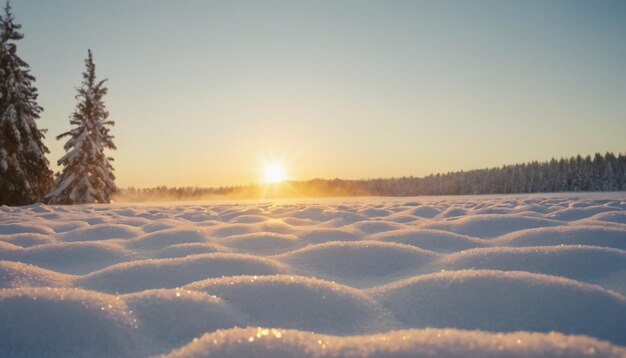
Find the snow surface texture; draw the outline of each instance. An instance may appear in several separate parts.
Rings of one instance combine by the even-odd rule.
[[[626,194],[620,193],[505,196],[325,199],[313,201],[239,202],[115,205],[0,207],[0,357],[50,356],[121,357],[162,356],[183,357],[283,357],[548,356],[626,357]]]

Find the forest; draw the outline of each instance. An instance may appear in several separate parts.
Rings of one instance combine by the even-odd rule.
[[[544,162],[533,162],[492,168],[434,174],[424,177],[379,178],[358,180],[326,179],[316,179],[301,181],[290,181],[282,183],[266,185],[253,184],[241,186],[211,188],[191,187],[173,187],[159,186],[152,188],[122,188],[114,198],[117,201],[137,201],[164,200],[168,201],[209,199],[217,197],[234,198],[308,197],[353,196],[411,196],[434,195],[468,195],[553,192],[621,191],[626,190],[626,155],[609,153],[603,154],[597,153],[592,157],[591,155],[557,159]]]
[[[110,118],[103,99],[108,91],[104,80],[96,80],[96,67],[91,50],[87,51],[81,87],[77,88],[77,104],[70,118],[70,129],[56,137],[57,141],[67,137],[64,147],[66,154],[56,161],[61,171],[53,174],[46,155],[50,152],[44,142],[46,129],[39,129],[36,123],[44,109],[37,104],[38,92],[28,65],[17,53],[17,44],[23,37],[20,24],[16,23],[8,1],[0,20],[0,130],[0,205],[25,205],[37,202],[61,204],[106,203],[111,201],[192,200],[220,197],[229,198],[271,198],[349,196],[401,196],[491,194],[579,191],[611,191],[626,190],[626,156],[610,153],[555,159],[545,162],[536,161],[493,168],[432,174],[425,177],[372,178],[356,180],[329,179],[316,179],[284,182],[264,185],[258,184],[212,188],[189,187],[171,188],[160,186],[153,188],[117,188],[110,150],[116,149],[110,129],[115,123]]]

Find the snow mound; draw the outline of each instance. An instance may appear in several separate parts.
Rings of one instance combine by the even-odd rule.
[[[281,216],[280,220],[286,224],[296,227],[309,226],[314,225],[317,223],[315,221],[307,219],[301,219],[293,217],[289,217]]]
[[[405,214],[411,215],[416,217],[425,218],[432,218],[440,214],[441,212],[442,211],[438,208],[430,205],[423,205],[416,207],[407,211],[405,211]]]
[[[320,207],[314,206],[312,206],[297,208],[290,212],[285,213],[286,216],[292,217],[298,219],[306,219],[317,222],[324,221],[325,217],[324,209]]]
[[[358,222],[353,224],[353,228],[361,231],[368,234],[372,234],[377,233],[401,229],[405,227],[404,225],[393,222],[381,221],[364,221],[362,222]]]
[[[175,350],[164,357],[171,358],[208,358],[212,357],[229,358],[249,357],[264,358],[317,358],[362,357],[396,358],[405,357],[446,357],[455,358],[478,357],[583,357],[587,356],[600,357],[619,357],[626,356],[626,349],[588,337],[567,335],[556,333],[530,333],[526,332],[504,333],[494,333],[453,329],[424,329],[400,330],[370,335],[339,337],[296,330],[258,327],[254,328],[236,328],[208,333],[185,346]]]
[[[211,232],[211,235],[218,237],[225,237],[235,235],[248,234],[257,232],[259,230],[256,226],[248,224],[231,224],[227,226],[219,226],[218,228]]]
[[[236,311],[227,303],[218,297],[209,295],[203,292],[179,289],[160,289],[143,291],[139,293],[127,294],[122,297],[140,323],[140,329],[143,335],[151,341],[152,354],[164,353],[176,347],[180,346],[205,333],[224,328],[229,328],[245,325],[246,318]]]
[[[274,233],[281,234],[294,234],[299,230],[293,226],[289,224],[285,221],[276,219],[271,219],[259,225],[261,231]]]
[[[220,220],[227,222],[227,221],[231,222],[235,219],[239,217],[262,215],[263,211],[259,208],[245,208],[247,209],[239,208],[232,208],[226,210],[219,214]]]
[[[286,252],[300,244],[300,242],[295,236],[291,235],[259,232],[259,233],[236,235],[230,236],[220,241],[221,244],[229,248],[235,249],[241,252],[250,252],[263,255],[266,254],[274,254]]]
[[[362,221],[366,221],[372,218],[376,219],[377,218],[384,217],[392,213],[385,210],[371,209],[364,212],[368,214],[373,216],[371,217],[366,215],[362,213],[356,213],[348,211],[340,211],[328,210],[325,214],[324,221],[326,221],[326,226],[333,227],[339,227],[356,223]]]
[[[562,276],[578,280],[587,281],[598,280],[617,273],[626,269],[626,251],[622,250],[599,247],[575,245],[577,246],[555,246],[516,248],[507,248],[503,247],[475,249],[446,256],[438,262],[439,266],[448,270],[473,269],[489,269],[511,271],[524,271]]]
[[[395,214],[387,217],[385,219],[389,221],[404,224],[415,224],[413,223],[418,222],[422,219],[415,216],[409,215],[399,214]]]
[[[44,244],[54,243],[54,239],[49,235],[44,234],[24,233],[19,234],[5,235],[0,235],[0,242],[5,242],[13,244],[22,247],[29,247]]]
[[[249,276],[227,277],[196,282],[185,287],[191,290],[199,290],[219,297],[231,303],[250,318],[249,324],[258,325],[277,326],[337,334],[372,332],[378,329],[389,320],[389,316],[378,303],[359,290],[331,282],[300,276],[276,275],[272,276]]]
[[[7,224],[0,224],[0,234],[13,234],[26,233],[47,234],[52,234],[54,230],[42,225],[30,224],[12,223]]]
[[[288,214],[292,217],[299,219],[308,219],[314,222],[325,222],[334,226],[339,226],[352,224],[361,221],[370,220],[367,215],[341,210],[338,208],[331,208],[333,209],[311,206],[313,207],[306,207]],[[371,213],[385,214],[385,213],[376,211]]]
[[[626,224],[626,213],[625,211],[621,211],[617,212],[613,211],[614,212],[607,212],[595,215],[590,218],[598,221],[609,222],[617,223],[622,224]]]
[[[269,219],[265,216],[259,215],[251,215],[247,214],[249,215],[243,215],[237,216],[230,220],[230,222],[237,223],[261,223],[266,221]]]
[[[492,214],[499,215],[511,214],[515,211],[511,205],[500,204],[502,205],[497,205],[485,207],[477,208],[476,209],[473,213],[473,214],[484,215],[494,215]]]
[[[36,204],[27,205],[24,207],[28,212],[35,213],[51,213],[52,209],[46,205],[45,204],[35,203]]]
[[[414,246],[432,251],[445,253],[486,246],[482,240],[468,236],[445,231],[429,229],[404,229],[398,230],[390,231],[370,236],[370,239],[385,242],[394,242]]]
[[[607,206],[590,206],[582,208],[568,208],[560,210],[547,214],[546,217],[557,220],[568,221],[574,221],[584,219],[595,215],[599,213],[621,210],[618,208]]]
[[[141,230],[131,226],[115,224],[99,224],[84,228],[81,228],[63,233],[58,235],[59,240],[64,242],[91,241],[95,241],[117,239],[127,239],[143,233]]]
[[[205,243],[184,243],[182,244],[177,244],[168,246],[155,252],[154,253],[153,258],[177,258],[192,255],[210,253],[220,252],[227,251],[227,249],[222,247],[215,244]]]
[[[150,222],[142,226],[142,230],[146,233],[150,233],[162,230],[170,229],[176,227],[177,225],[173,222],[168,222],[165,220],[160,220],[158,221]]]
[[[0,261],[0,288],[38,287],[45,286],[56,287],[71,286],[71,282],[72,276],[58,273],[54,271],[46,270],[39,267],[18,262],[6,261]]]
[[[202,243],[208,242],[203,231],[195,229],[182,229],[175,228],[171,229],[167,229],[154,232],[132,239],[125,246],[132,249],[143,249],[152,250],[161,249],[170,245],[195,242]]]
[[[438,229],[481,238],[491,238],[515,231],[532,228],[556,226],[564,224],[559,221],[532,217],[528,217],[511,214],[483,214],[479,215],[475,215],[454,219],[444,223],[438,223],[430,225],[426,228]]]
[[[468,210],[464,208],[458,207],[450,207],[445,210],[437,215],[438,218],[446,219],[449,218],[460,217],[466,215],[468,212]]]
[[[394,313],[399,320],[412,327],[449,327],[495,331],[513,331],[524,330],[544,332],[557,331],[564,333],[588,335],[620,344],[626,344],[626,303],[625,297],[597,286],[554,276],[517,272],[466,270],[424,275],[372,289],[373,296]]]
[[[7,256],[6,254],[21,249],[21,247],[14,244],[2,241],[0,241],[0,258]]]
[[[565,226],[561,227],[523,230],[500,237],[497,240],[500,245],[514,246],[541,246],[564,245],[586,245],[626,249],[626,231],[608,227],[594,226]]]
[[[531,203],[527,204],[519,205],[513,208],[512,212],[521,213],[529,213],[546,214],[552,211],[551,210],[551,209],[544,206],[533,203]]]
[[[196,223],[211,221],[215,219],[215,215],[209,213],[199,212],[192,212],[190,213],[185,213],[178,216],[176,217],[180,218]]]
[[[137,322],[121,299],[100,293],[75,289],[59,288],[22,288],[18,289],[0,289],[0,316],[2,320],[0,327],[0,335],[3,341],[0,345],[0,356],[7,357],[113,357],[130,357],[140,355],[141,340],[137,333]]]
[[[322,243],[332,241],[355,241],[360,239],[359,234],[349,231],[339,229],[323,228],[313,229],[305,231],[299,236],[300,240],[306,243]]]
[[[211,278],[224,276],[254,274],[259,275],[268,275],[275,274],[285,271],[284,266],[278,262],[270,259],[241,254],[212,253],[188,256],[181,258],[169,259],[139,260],[116,264],[87,275],[77,281],[78,285],[88,288],[111,293],[118,292],[122,293],[135,292],[148,289],[165,288],[175,288],[196,281]]]
[[[392,212],[388,210],[376,208],[364,208],[366,209],[359,210],[357,214],[363,215],[370,218],[380,217],[384,217],[390,215]],[[355,216],[353,217],[357,217],[359,216]]]
[[[113,264],[128,260],[130,258],[130,254],[122,248],[114,244],[99,242],[78,242],[74,243],[59,243],[39,245],[16,251],[10,256],[12,260],[27,263],[63,273],[72,274],[83,274],[91,272]]]
[[[344,283],[363,287],[375,285],[381,280],[387,280],[391,277],[413,274],[421,267],[438,257],[437,253],[402,244],[370,241],[360,241],[358,242],[332,242],[310,246],[278,257],[281,261],[286,263],[306,274],[311,274]]]

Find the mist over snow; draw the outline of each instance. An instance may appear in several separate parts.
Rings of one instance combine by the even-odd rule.
[[[55,206],[0,207],[0,357],[149,357],[412,357],[416,356],[481,357],[575,356],[626,357],[626,193],[602,193],[393,198],[354,198],[266,201],[234,201]]]

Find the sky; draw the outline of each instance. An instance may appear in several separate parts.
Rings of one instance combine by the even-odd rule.
[[[64,151],[56,135],[67,131],[88,48],[93,50],[98,78],[108,78],[107,108],[116,124],[112,130],[118,150],[112,152],[119,187],[242,185],[261,181],[264,162],[283,162],[290,179],[331,178],[349,179],[404,176],[480,168],[599,152],[626,152],[626,1],[444,1],[304,1],[106,0],[12,0],[14,14],[26,37],[18,43],[18,53],[31,67],[44,111],[37,125],[48,130],[46,141],[53,170]]]

